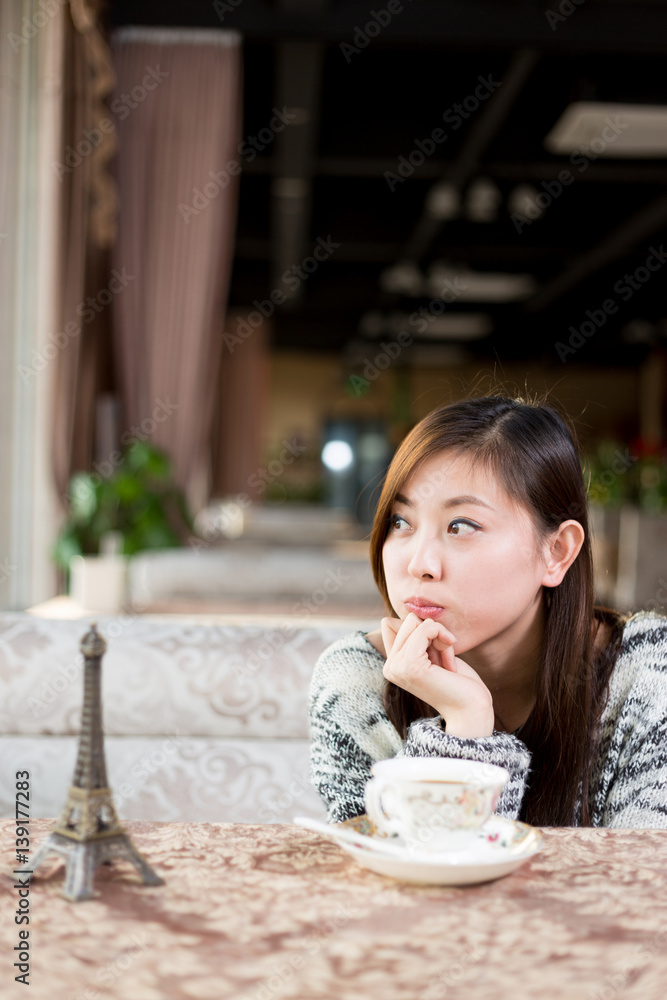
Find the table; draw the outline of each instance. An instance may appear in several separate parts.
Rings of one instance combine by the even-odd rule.
[[[140,887],[131,867],[100,868],[96,880],[100,898],[74,905],[61,898],[62,875],[55,872],[33,882],[30,894],[31,991],[12,981],[11,959],[19,928],[12,922],[18,893],[7,878],[0,878],[0,944],[3,966],[3,997],[26,996],[51,1000],[163,1000],[361,1000],[500,1000],[542,1000],[663,1000],[667,992],[667,831],[546,829],[544,849],[513,874],[496,882],[465,888],[420,887],[387,879],[361,868],[335,844],[310,831],[289,825],[175,824],[136,821],[126,824],[128,834],[167,882],[164,887]],[[2,856],[12,864],[15,853],[13,821],[0,821]],[[32,845],[36,848],[52,824],[47,820],[32,820]]]

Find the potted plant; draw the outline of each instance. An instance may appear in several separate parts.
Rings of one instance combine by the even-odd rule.
[[[60,532],[53,551],[54,559],[67,582],[72,558],[76,556],[96,556],[105,550],[104,541],[110,537],[119,540],[113,548],[121,555],[130,556],[141,550],[181,546],[193,528],[184,493],[173,483],[171,462],[166,454],[144,442],[135,441],[124,452],[109,476],[102,476],[98,473],[78,472],[70,480],[68,495],[68,516]]]

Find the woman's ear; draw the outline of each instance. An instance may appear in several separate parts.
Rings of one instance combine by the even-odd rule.
[[[584,529],[577,520],[569,520],[561,523],[558,529],[549,538],[545,544],[545,572],[541,582],[544,586],[553,587],[558,586],[562,581],[567,571],[576,558],[583,544],[585,536]]]

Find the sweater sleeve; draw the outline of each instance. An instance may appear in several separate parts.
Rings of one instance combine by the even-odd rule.
[[[611,691],[611,710],[607,717],[608,749],[601,779],[604,789],[604,811],[600,825],[621,828],[667,828],[667,620],[639,614],[631,623],[624,655],[617,665]]]
[[[523,742],[513,734],[496,731],[489,737],[468,739],[446,734],[444,721],[440,715],[434,718],[416,720],[410,727],[405,745],[402,752],[404,756],[432,757],[436,756],[472,760],[500,766],[508,770],[510,777],[502,791],[496,809],[496,814],[512,819],[518,818],[526,788],[531,759],[529,751]]]
[[[383,660],[360,632],[334,643],[324,651],[316,663],[312,677],[310,691],[311,767],[312,782],[327,806],[329,822],[339,822],[365,812],[364,793],[365,785],[370,777],[370,768],[375,761],[395,756],[403,743],[387,717],[383,705],[384,678],[382,671]]]
[[[497,813],[512,819],[519,816],[531,761],[529,751],[517,736],[497,731],[487,738],[464,739],[446,734],[442,717],[421,719],[412,723],[405,744],[387,716],[383,704],[384,680],[382,669],[384,659],[368,642],[361,632],[333,644],[321,655],[314,670],[310,689],[311,775],[313,783],[326,804],[330,823],[340,821],[365,812],[364,792],[372,764],[379,760],[399,755],[423,757],[437,756],[473,760],[499,765],[509,770],[510,778],[499,799]]]

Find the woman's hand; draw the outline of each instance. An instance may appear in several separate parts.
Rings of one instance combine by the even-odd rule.
[[[385,678],[432,706],[445,720],[447,734],[467,738],[475,738],[491,735],[494,727],[493,699],[489,690],[474,670],[462,660],[454,655],[453,648],[456,639],[443,625],[431,619],[422,619],[410,612],[404,620],[389,618],[382,619],[381,630],[387,659],[383,671]]]

